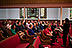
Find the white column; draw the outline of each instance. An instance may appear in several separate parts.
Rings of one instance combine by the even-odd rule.
[[[25,8],[25,14],[27,20],[27,8]]]
[[[24,22],[25,20],[25,6],[24,8]]]
[[[47,9],[47,20],[48,18],[48,7]]]
[[[60,25],[62,25],[62,6],[61,8],[60,12],[61,10],[60,21]]]
[[[40,18],[40,7],[39,9],[39,20]]]
[[[70,21],[70,8],[68,8],[68,18]]]

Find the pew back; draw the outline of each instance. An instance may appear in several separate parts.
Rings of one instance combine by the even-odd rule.
[[[20,43],[20,40],[18,35],[15,35],[11,37],[6,39],[7,40],[3,40],[1,43],[0,41],[0,48],[16,48],[16,45],[17,47]]]

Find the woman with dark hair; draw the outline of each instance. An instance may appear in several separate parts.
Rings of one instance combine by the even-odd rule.
[[[69,28],[70,24],[69,23],[69,19],[67,18],[65,19],[65,23],[63,27],[63,45],[60,46],[66,47],[67,35],[69,32]]]
[[[4,37],[7,37],[5,38],[9,37],[8,31],[6,26],[6,22],[4,20],[2,23],[1,30],[5,33],[2,33]]]
[[[16,26],[14,25],[13,25],[11,27],[11,31],[15,36],[16,32],[15,30]]]

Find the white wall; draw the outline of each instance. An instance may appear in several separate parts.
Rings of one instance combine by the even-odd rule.
[[[65,18],[69,18],[70,14],[69,12],[69,8],[62,8],[62,20],[65,20]],[[58,20],[60,20],[60,7],[58,10]]]
[[[19,9],[8,9],[9,20],[10,19],[20,19],[20,13]]]
[[[0,9],[0,19],[20,19],[20,13],[19,8],[14,9],[16,8],[12,9]],[[47,8],[47,19],[50,20],[60,20],[60,8]],[[67,8],[63,8],[62,11],[62,17],[63,21],[67,16],[69,18],[70,15],[69,10],[71,9]],[[27,18],[27,17],[26,16],[26,18]]]
[[[57,20],[58,18],[58,8],[48,8],[48,19],[51,20]]]
[[[20,13],[19,8],[14,9],[16,8],[12,9],[0,9],[0,19],[20,19],[20,16],[19,11]]]
[[[0,19],[8,19],[8,9],[0,9]]]

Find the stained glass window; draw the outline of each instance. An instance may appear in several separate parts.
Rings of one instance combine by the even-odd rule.
[[[72,8],[70,8],[70,19],[72,19]]]
[[[40,13],[40,18],[47,18],[46,12],[46,8],[41,8]]]
[[[32,18],[30,19],[38,18],[39,14],[39,8],[27,8],[27,18]]]

